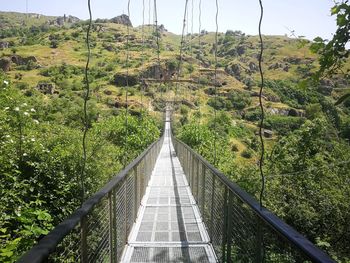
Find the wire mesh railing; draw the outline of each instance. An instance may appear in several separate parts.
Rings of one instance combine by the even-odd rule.
[[[265,208],[261,208],[258,202],[251,196],[232,182],[224,175],[194,151],[187,145],[173,137],[173,142],[176,153],[182,165],[194,197],[198,205],[204,222],[207,228],[213,248],[220,262],[274,262],[278,263],[321,262],[334,262],[329,256],[284,222]]]
[[[151,145],[138,157],[99,191],[89,199],[67,219],[62,222],[21,258],[18,262],[29,262],[33,263],[46,262],[61,262],[65,263],[88,262],[118,262],[126,245],[128,236],[135,221],[137,216],[138,210],[160,150],[164,136]]]

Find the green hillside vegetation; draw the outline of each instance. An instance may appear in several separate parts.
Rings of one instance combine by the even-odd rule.
[[[163,112],[166,101],[175,101],[174,133],[248,192],[257,197],[261,186],[257,163],[261,147],[257,135],[260,112],[258,105],[258,94],[260,82],[258,68],[259,38],[236,30],[219,33],[217,75],[215,83],[214,33],[204,31],[200,34],[186,35],[181,76],[177,76],[181,36],[162,30],[160,34],[160,67],[158,66],[154,27],[145,26],[143,40],[141,27],[131,27],[129,37],[125,25],[99,19],[93,22],[90,45],[92,53],[89,74],[91,93],[88,103],[89,121],[86,197],[94,193],[161,134]],[[57,17],[0,12],[0,43],[7,43],[0,51],[0,185],[0,261],[13,262],[39,239],[81,205],[81,181],[84,80],[84,69],[87,57],[86,38],[87,22],[74,19],[57,25]],[[319,68],[318,55],[310,51],[311,42],[304,39],[264,35],[263,39],[265,47],[263,65],[266,81],[263,97],[266,114],[265,125],[266,159],[267,191],[264,198],[265,205],[283,219],[340,262],[350,262],[349,246],[350,242],[350,145],[350,101],[334,107],[335,101],[346,93],[346,88],[350,88],[345,75],[337,74],[316,83],[307,81]],[[178,83],[168,82],[160,84],[151,81],[160,77],[167,80],[181,79],[190,81]],[[125,130],[126,91],[128,96],[128,131]],[[345,72],[350,66],[348,60],[343,67]],[[214,144],[217,149],[216,160],[213,155]],[[128,49],[129,61],[125,60]]]

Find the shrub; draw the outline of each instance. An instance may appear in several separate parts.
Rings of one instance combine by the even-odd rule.
[[[239,150],[238,145],[237,144],[233,144],[231,147],[231,150],[235,152],[238,152]]]
[[[265,121],[264,126],[265,128],[270,129],[276,130],[279,134],[284,135],[285,135],[295,130],[300,128],[300,127],[305,121],[305,119],[300,117],[282,116],[274,115],[276,116],[268,116]]]
[[[242,157],[247,159],[252,158],[252,154],[253,155],[251,150],[246,149],[242,151],[241,154]]]

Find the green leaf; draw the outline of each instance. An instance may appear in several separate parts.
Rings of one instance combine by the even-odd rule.
[[[334,14],[338,13],[338,6],[335,6],[331,8],[331,15],[336,15]]]
[[[340,27],[344,27],[342,26],[346,25],[347,22],[346,17],[345,15],[338,15],[337,18],[337,25]]]
[[[5,250],[1,250],[0,256],[3,257],[8,257],[8,258],[12,256],[14,254],[13,251],[4,249]]]

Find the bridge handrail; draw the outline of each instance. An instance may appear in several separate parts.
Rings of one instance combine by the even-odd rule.
[[[320,249],[298,232],[267,209],[263,207],[261,209],[260,205],[255,198],[242,189],[235,183],[230,180],[221,172],[217,169],[185,143],[178,139],[172,136],[175,150],[185,170],[189,182],[192,182],[196,179],[190,178],[192,173],[194,173],[192,169],[188,169],[188,164],[193,165],[193,160],[197,159],[201,163],[215,175],[228,190],[237,197],[245,204],[249,206],[260,219],[276,232],[284,239],[288,240],[293,246],[297,248],[306,256],[307,260],[311,260],[313,262],[327,263],[334,262],[325,252]],[[223,252],[223,261],[230,262],[230,258],[226,255],[227,259],[225,259],[225,251],[220,251]],[[187,152],[185,157],[180,155],[186,154],[178,146],[185,148]],[[226,243],[226,250],[229,249]],[[210,222],[205,222],[208,224],[213,224]],[[225,200],[225,202],[230,202],[229,200]],[[191,185],[192,191],[194,186]],[[216,254],[220,254],[217,250]],[[190,157],[187,156],[189,152]],[[199,180],[198,175],[197,176],[197,180]],[[201,211],[203,215],[204,211]],[[192,175],[192,177],[197,175]],[[215,243],[214,248],[215,250]]]
[[[152,171],[154,164],[159,152],[161,144],[164,138],[164,133],[158,140],[154,142],[135,159],[107,183],[105,185],[101,190],[96,193],[87,200],[71,215],[58,225],[27,252],[20,258],[18,262],[23,263],[34,263],[45,262],[52,253],[54,253],[57,247],[63,239],[73,231],[79,224],[83,224],[86,217],[93,211],[94,207],[101,203],[101,200],[111,195],[116,189],[121,182],[125,181],[127,177],[147,156],[152,155],[150,160],[151,164],[145,164],[145,166],[150,165],[153,167],[147,172],[149,173]],[[81,255],[87,253],[80,243],[78,250],[83,250],[77,252],[82,262],[88,261],[81,259],[88,256],[86,255]],[[143,191],[143,193],[134,193],[142,197],[145,189],[145,188],[140,187],[139,190]],[[136,220],[136,216],[134,213],[132,220]],[[146,174],[146,169],[144,166],[144,177]],[[134,204],[134,206],[138,208],[139,204]],[[141,203],[141,198],[139,198],[138,203]],[[81,236],[85,235],[81,232]],[[60,262],[62,261],[58,260],[56,261]]]

